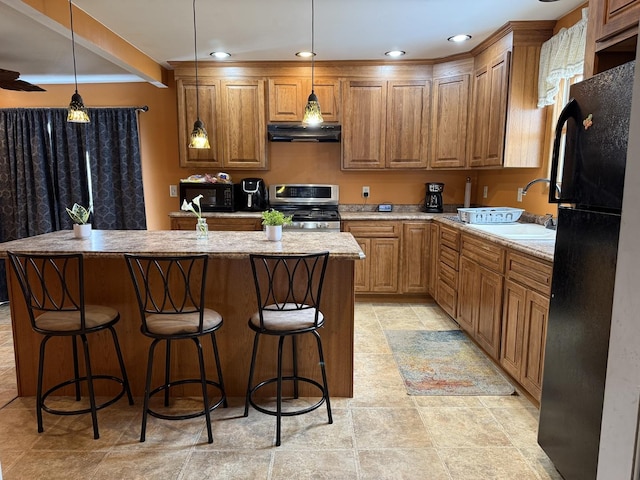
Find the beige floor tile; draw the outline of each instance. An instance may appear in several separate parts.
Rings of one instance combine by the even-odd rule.
[[[420,408],[419,410],[436,447],[441,448],[468,447],[511,446],[511,442],[501,426],[486,408],[446,408]]]
[[[438,449],[439,456],[444,462],[453,480],[538,480],[537,475],[529,466],[517,449],[513,447],[485,447],[483,448],[454,448]]]
[[[38,452],[37,457],[28,454],[21,457],[9,468],[3,474],[3,480],[66,480],[80,478],[92,478],[97,469],[98,463],[108,454],[104,452],[88,452],[64,451],[48,452]]]
[[[0,453],[0,473],[5,472],[10,468],[24,455],[29,455],[25,450],[12,450],[13,447],[8,448],[4,447]],[[6,479],[6,475],[4,478]]]
[[[489,410],[500,424],[507,434],[512,444],[518,447],[527,447],[537,445],[537,433],[538,421],[537,416],[530,409],[522,407],[505,407],[501,408],[490,408]]]
[[[354,333],[354,353],[360,353],[389,354],[391,351],[378,321],[376,320],[369,320],[361,322],[361,327],[358,327]]]
[[[156,449],[150,451],[115,451],[106,455],[98,465],[93,476],[89,477],[93,480],[109,480],[118,479],[141,480],[158,480],[177,479],[189,456],[189,450],[180,451]]]
[[[432,446],[432,441],[416,409],[382,408],[353,408],[352,415],[357,449],[393,448],[416,448]]]
[[[281,449],[304,450],[312,449],[317,450],[352,449],[354,446],[351,413],[347,410],[332,409],[333,424],[328,424],[327,408],[323,405],[315,411],[297,416],[282,418]],[[271,417],[275,425],[275,417]]]
[[[476,397],[483,405],[489,408],[512,407],[520,407],[527,408],[535,412],[539,411],[525,396],[516,394],[517,395],[488,396],[480,396]]]
[[[333,480],[338,479],[342,480],[357,479],[357,471],[355,453],[351,450],[298,451],[288,451],[279,449],[275,451],[271,480],[313,480],[322,479]]]
[[[529,448],[520,448],[521,453],[531,467],[539,476],[541,480],[562,480],[561,476],[557,471],[552,463],[541,448],[537,445]]]
[[[238,450],[234,451],[198,451],[193,452],[184,467],[182,473],[181,480],[237,480],[241,479],[256,480],[268,479],[271,460],[273,454],[269,451]]]
[[[443,463],[434,448],[425,448],[423,449],[393,449],[371,450],[358,450],[358,456],[361,480],[382,480],[386,479],[403,480],[449,480],[450,478]]]
[[[423,395],[423,396],[414,395],[412,398],[416,406],[420,407],[435,408],[441,408],[445,407],[452,408],[474,407],[478,408],[483,406],[478,397],[474,396],[465,396],[467,395],[455,396]]]

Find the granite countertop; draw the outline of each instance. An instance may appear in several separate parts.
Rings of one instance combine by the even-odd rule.
[[[88,239],[75,238],[72,230],[63,230],[0,244],[0,257],[6,257],[6,251],[13,251],[27,253],[82,253],[87,257],[118,257],[126,253],[170,255],[177,255],[189,253],[208,253],[211,257],[235,259],[248,257],[249,253],[260,254],[303,254],[329,250],[331,258],[346,260],[356,260],[364,258],[364,254],[351,233],[325,232],[315,232],[311,235],[305,232],[283,232],[282,240],[278,242],[268,241],[263,231],[238,232],[232,231],[210,231],[207,240],[199,240],[195,238],[195,232],[176,230],[154,231],[140,230],[112,231],[94,230]]]

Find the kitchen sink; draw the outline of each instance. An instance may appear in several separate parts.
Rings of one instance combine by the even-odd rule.
[[[494,235],[513,240],[550,240],[555,241],[556,234],[555,230],[548,229],[542,225],[530,223],[505,223],[501,224],[467,224],[466,226],[473,229],[478,230]]]

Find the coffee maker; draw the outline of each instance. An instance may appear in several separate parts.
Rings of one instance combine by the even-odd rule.
[[[443,213],[443,204],[442,193],[444,189],[444,184],[437,182],[429,182],[425,184],[426,186],[426,193],[424,207],[424,211],[430,213]]]
[[[239,210],[250,211],[265,211],[268,207],[268,192],[264,180],[260,178],[246,178],[241,180],[237,187],[238,191],[237,192],[238,196],[237,207]]]

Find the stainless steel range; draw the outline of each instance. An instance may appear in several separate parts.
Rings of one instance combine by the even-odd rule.
[[[285,230],[322,231],[340,231],[340,217],[338,209],[339,197],[339,186],[327,184],[275,184],[269,186],[269,199],[271,207],[288,215],[293,215],[293,223],[285,226]]]

